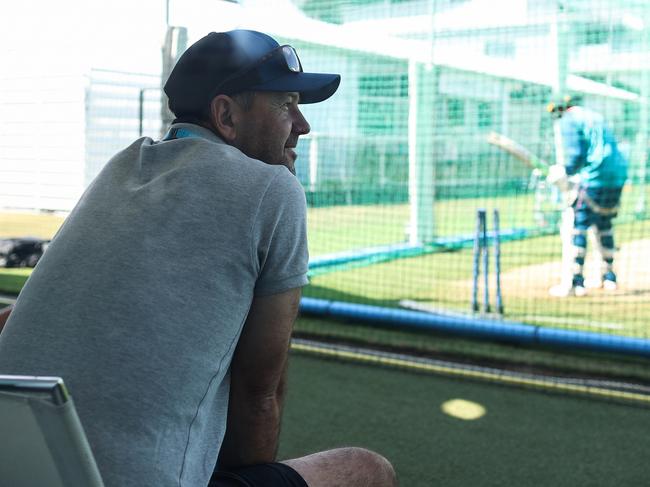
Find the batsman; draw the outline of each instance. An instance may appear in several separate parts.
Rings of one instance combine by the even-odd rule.
[[[608,291],[617,290],[617,277],[613,267],[615,248],[612,220],[617,216],[623,187],[627,178],[628,161],[619,149],[613,133],[602,115],[578,104],[579,97],[565,96],[549,103],[546,108],[553,120],[556,143],[556,161],[552,166],[515,142],[500,134],[492,133],[488,136],[488,142],[497,146],[523,161],[545,177],[547,182],[558,187],[563,196],[566,207],[562,214],[561,232],[562,242],[562,269],[561,282],[550,288],[549,294],[556,297],[583,296],[587,295],[587,287],[599,287]],[[585,286],[584,267],[587,250],[587,232],[593,230],[595,244],[601,260],[598,279]]]
[[[589,287],[601,287],[608,291],[617,290],[617,277],[613,267],[615,248],[612,220],[617,216],[624,184],[627,178],[628,161],[620,151],[615,137],[603,116],[578,104],[578,99],[567,96],[548,104],[547,110],[552,116],[561,141],[556,163],[549,168],[547,180],[561,187],[567,187],[569,178],[573,179],[575,184],[574,199],[563,217],[573,228],[563,236],[563,254],[570,258],[564,258],[562,281],[550,289],[550,294],[557,297],[582,296],[587,294],[583,270],[587,251],[587,233],[591,226],[594,230],[596,246],[601,259],[600,278]]]

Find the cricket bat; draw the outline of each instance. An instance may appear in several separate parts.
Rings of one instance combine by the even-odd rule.
[[[490,132],[487,137],[488,143],[500,148],[519,160],[531,168],[538,171],[542,177],[547,177],[549,173],[550,163],[538,157],[525,147],[506,136],[495,132]],[[577,197],[577,186],[569,180],[565,180],[561,182],[552,183],[559,186],[565,206],[569,206],[574,202]]]
[[[521,161],[530,167],[539,171],[543,177],[548,176],[548,169],[550,165],[548,162],[536,156],[529,150],[520,144],[502,134],[495,132],[490,132],[487,137],[487,142],[505,151]]]

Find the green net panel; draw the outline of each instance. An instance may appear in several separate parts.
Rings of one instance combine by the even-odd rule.
[[[494,4],[478,1],[398,1],[295,2],[307,15],[386,43],[375,50],[362,41],[345,48],[309,44],[286,38],[299,46],[306,65],[343,73],[341,93],[324,105],[304,108],[314,127],[303,143],[299,173],[310,203],[310,247],[316,266],[307,295],[395,307],[405,300],[438,310],[469,311],[472,291],[472,247],[477,208],[486,208],[491,230],[493,209],[499,209],[501,233],[501,282],[506,318],[541,325],[610,332],[646,338],[647,299],[643,298],[649,271],[638,264],[646,246],[647,208],[648,50],[648,6],[642,2],[505,2],[496,14]],[[555,135],[546,105],[558,93],[582,96],[582,104],[601,113],[609,122],[629,163],[629,175],[614,231],[618,249],[615,265],[620,276],[620,288],[610,295],[595,289],[583,300],[550,298],[547,290],[560,280],[561,245],[558,230],[564,203],[560,191],[526,163],[487,141],[491,133],[503,134],[543,161],[556,162]],[[589,252],[586,274],[600,273]],[[493,294],[495,274],[492,270],[490,286]]]

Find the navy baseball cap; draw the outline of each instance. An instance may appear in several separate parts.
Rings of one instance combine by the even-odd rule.
[[[316,103],[327,99],[336,91],[340,83],[340,74],[305,73],[294,48],[287,45],[281,46],[271,37],[260,32],[249,30],[233,30],[228,32],[210,33],[193,44],[183,53],[174,67],[164,87],[165,92],[169,99],[169,108],[177,117],[202,113],[206,110],[211,100],[219,94],[233,95],[245,91],[269,91],[298,92],[300,96],[300,103]]]

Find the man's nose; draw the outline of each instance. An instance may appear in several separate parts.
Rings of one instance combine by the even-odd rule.
[[[309,133],[311,128],[305,117],[299,109],[296,109],[295,112],[293,124],[293,132],[300,135],[304,135]]]

